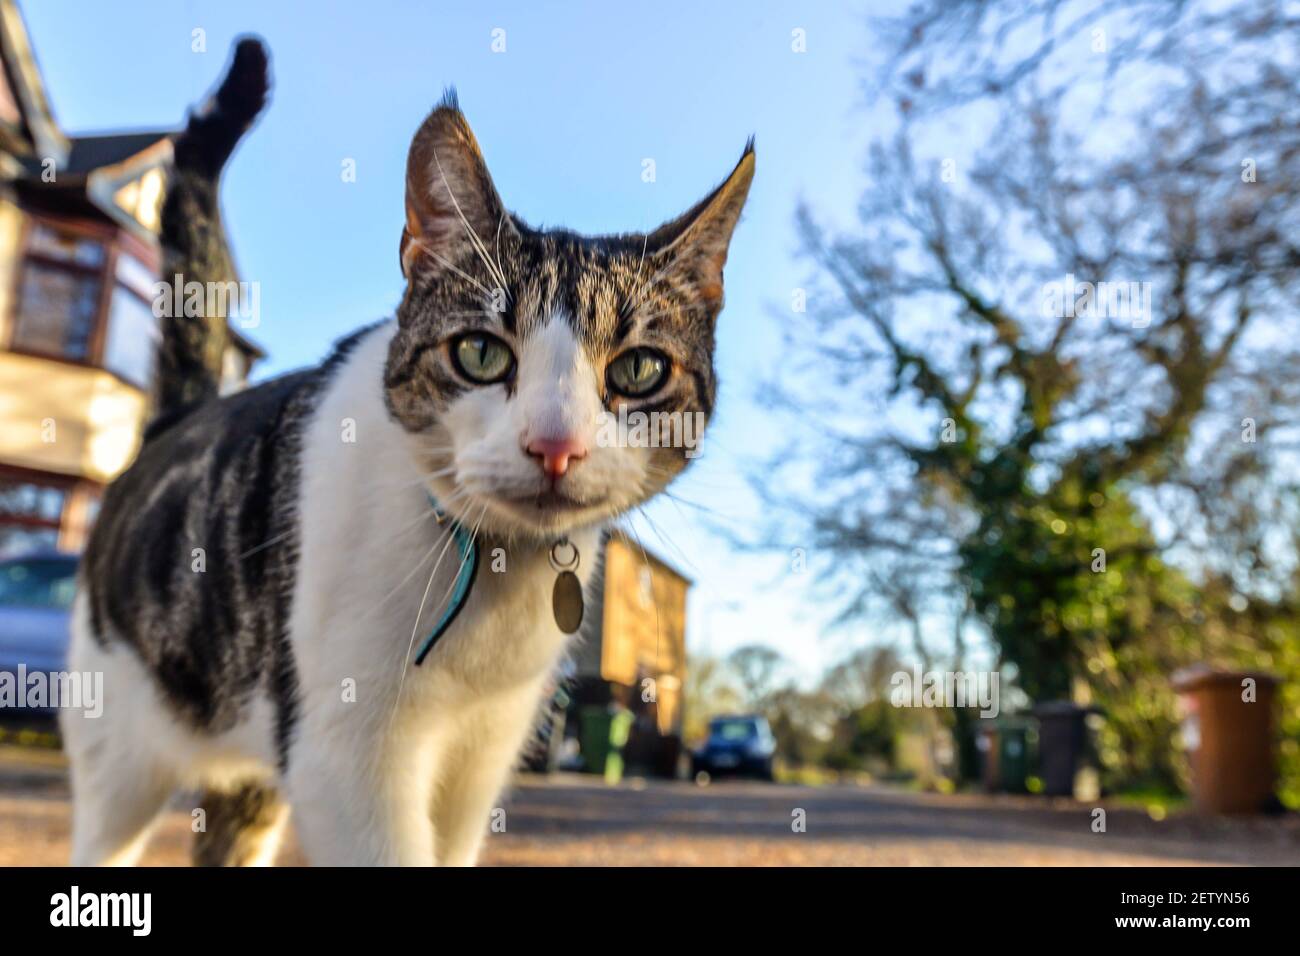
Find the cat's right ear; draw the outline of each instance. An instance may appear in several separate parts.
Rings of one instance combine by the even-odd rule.
[[[459,108],[454,91],[449,91],[437,108],[428,116],[414,136],[408,157],[405,190],[406,219],[400,247],[402,273],[409,278],[418,268],[435,270],[454,266],[466,250],[473,251],[477,242],[489,248],[504,231],[514,232],[514,226],[495,188],[474,136]]]

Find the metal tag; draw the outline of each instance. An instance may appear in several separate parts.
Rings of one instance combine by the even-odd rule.
[[[567,634],[573,634],[579,630],[584,616],[584,602],[581,583],[574,572],[565,570],[556,577],[553,589],[553,614],[559,630]]]

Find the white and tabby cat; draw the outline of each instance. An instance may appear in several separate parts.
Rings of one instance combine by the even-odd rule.
[[[593,238],[529,227],[503,207],[466,121],[451,95],[422,123],[409,152],[401,264],[408,283],[395,319],[360,331],[341,343],[323,364],[162,419],[151,429],[136,462],[108,489],[83,566],[69,667],[105,673],[104,716],[63,715],[74,790],[74,863],[130,863],[138,857],[155,816],[176,788],[199,788],[207,827],[197,838],[195,860],[207,863],[270,863],[291,804],[303,851],[316,864],[473,864],[493,808],[538,714],[540,698],[567,643],[552,613],[551,547],[565,535],[580,550],[579,577],[590,579],[602,524],[655,495],[689,463],[682,448],[601,447],[596,423],[601,410],[711,412],[715,389],[712,351],[727,248],[754,171],[752,146],[722,185],[683,216],[648,234]],[[413,657],[449,601],[461,562],[451,531],[456,524],[475,533],[485,561],[459,614],[419,667]],[[500,548],[505,572],[487,566]],[[439,520],[431,496],[452,520]]]

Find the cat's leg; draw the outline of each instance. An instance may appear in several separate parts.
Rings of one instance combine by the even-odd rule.
[[[64,751],[69,761],[72,796],[72,865],[134,865],[143,851],[154,821],[177,783],[170,764],[149,744],[157,739],[156,729],[165,718],[147,685],[147,675],[129,651],[104,649],[92,637],[84,598],[79,597],[74,606],[68,667],[72,672],[98,675],[103,679],[97,706],[89,709],[63,709],[59,714]]]
[[[250,782],[233,790],[204,792],[196,805],[205,812],[205,828],[196,834],[191,853],[192,862],[197,866],[269,866],[273,864],[289,814],[289,808],[274,787],[260,782]]]
[[[438,864],[446,866],[471,866],[475,864],[492,818],[538,715],[540,688],[531,683],[527,688],[480,705],[475,719],[464,726],[452,749],[448,752],[434,806]]]
[[[374,737],[336,733],[331,736],[300,735],[291,750],[286,780],[299,842],[312,865],[431,866],[434,862],[434,833],[428,810],[433,787],[429,748],[411,736],[395,736],[377,743]]]
[[[129,747],[90,746],[73,755],[70,766],[73,801],[72,866],[129,866],[138,862],[159,812],[174,789],[174,780],[147,761],[133,756]]]

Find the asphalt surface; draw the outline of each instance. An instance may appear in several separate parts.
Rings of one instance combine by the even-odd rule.
[[[587,777],[563,775],[550,778],[520,776],[504,804],[504,831],[488,836],[482,862],[488,865],[1084,865],[1243,864],[1300,865],[1300,821],[1297,816],[1244,820],[1204,819],[1183,813],[1157,822],[1140,809],[1107,806],[1106,833],[1092,832],[1093,806],[1034,798],[920,794],[884,788],[839,786],[815,788],[726,781],[701,788],[687,783],[635,780],[610,788]],[[0,746],[0,865],[63,865],[68,858],[69,794],[61,754]],[[144,862],[155,865],[183,865],[188,862],[189,818],[180,799],[158,826]],[[279,857],[282,866],[304,862],[290,835]]]

